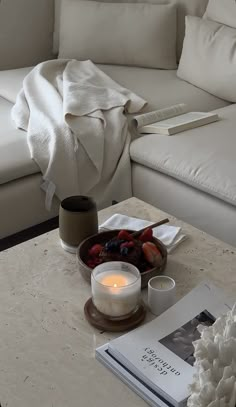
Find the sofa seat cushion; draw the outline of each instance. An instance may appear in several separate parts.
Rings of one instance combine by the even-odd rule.
[[[165,107],[178,103],[186,103],[191,110],[197,110],[208,111],[229,105],[229,103],[210,94],[180,79],[176,75],[176,70],[163,70],[113,65],[104,65],[100,64],[99,67],[114,80],[133,91],[148,101],[146,110],[149,111]],[[24,78],[30,71],[32,67],[14,70],[0,71],[0,96],[14,103],[17,95],[22,86],[22,82]]]
[[[32,67],[28,67],[24,68],[20,68],[18,69],[6,70],[0,71],[0,96],[9,101],[13,103],[15,103],[17,94],[18,94],[22,87],[22,83],[24,78],[32,69]]]
[[[236,206],[236,183],[235,179],[236,169],[236,162],[235,158],[236,144],[235,130],[236,126],[236,105],[232,105],[217,111],[221,119],[220,121],[204,126],[177,134],[173,136],[151,135],[142,136],[132,142],[130,151],[132,160],[142,165],[170,176],[218,198]]]
[[[16,129],[13,125],[11,118],[11,113],[12,103],[0,97],[0,185],[10,181],[18,179],[22,177],[40,172],[38,167],[35,162],[31,158],[29,149],[27,143],[27,137],[26,132]]]
[[[155,110],[161,108],[167,107],[174,104],[181,103],[186,103],[191,110],[197,110],[208,111],[229,105],[229,103],[210,94],[176,77],[176,70],[161,70],[144,68],[109,65],[98,65],[101,69],[119,83],[135,92],[140,96],[147,100],[148,104],[146,108],[147,111]]]

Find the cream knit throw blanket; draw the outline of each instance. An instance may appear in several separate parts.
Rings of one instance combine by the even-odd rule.
[[[140,111],[146,102],[134,93],[116,83],[90,61],[62,60],[58,59],[41,63],[32,70],[24,80],[22,89],[12,110],[12,117],[17,127],[27,131],[27,138],[31,156],[37,163],[43,175],[44,182],[43,188],[46,192],[46,206],[49,210],[54,193],[61,200],[68,196],[79,194],[100,196],[100,204],[110,203],[112,199],[119,199],[131,196],[131,180],[129,150],[130,138],[126,114]]]

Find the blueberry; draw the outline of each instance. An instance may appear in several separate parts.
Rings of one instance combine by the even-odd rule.
[[[116,241],[110,241],[106,243],[105,246],[105,250],[109,252],[114,251],[115,251],[120,248],[119,247],[119,246]]]
[[[105,250],[108,251],[109,251],[110,247],[110,242],[107,242],[105,245]]]
[[[114,249],[115,249],[119,246],[117,246],[117,241],[112,241],[111,243],[111,247]]]
[[[114,243],[114,247],[116,247],[116,249],[119,249],[121,244],[123,241],[118,239],[119,240],[115,240]]]
[[[110,242],[110,248],[111,250],[115,250],[117,246],[115,241],[111,241],[113,242]]]
[[[120,254],[124,256],[127,256],[128,252],[128,248],[126,247],[122,247],[120,251]]]

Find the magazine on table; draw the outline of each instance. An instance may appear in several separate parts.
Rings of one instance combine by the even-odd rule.
[[[168,406],[181,407],[186,405],[189,394],[189,386],[192,382],[194,371],[194,353],[193,342],[201,337],[197,328],[199,324],[209,326],[213,324],[216,318],[232,309],[233,301],[226,298],[222,292],[210,282],[204,282],[195,288],[168,310],[152,321],[96,349],[96,358],[114,373],[152,406],[158,406],[163,407]]]
[[[133,120],[134,125],[139,133],[156,133],[164,135],[172,135],[180,132],[211,123],[215,121],[220,120],[218,114],[210,112],[190,112],[187,107],[187,105],[182,103],[166,108],[135,116]]]

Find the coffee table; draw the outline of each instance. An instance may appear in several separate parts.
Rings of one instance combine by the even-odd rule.
[[[147,404],[95,359],[95,348],[105,343],[116,335],[100,332],[90,326],[84,318],[83,305],[90,296],[90,286],[80,275],[74,255],[64,252],[59,243],[58,230],[54,230],[15,247],[0,253],[0,319],[1,323],[0,342],[0,400],[2,407],[143,407]],[[184,233],[189,234],[189,239],[182,243],[169,257],[165,274],[175,278],[177,285],[177,297],[181,297],[204,279],[211,279],[230,294],[234,294],[236,290],[236,250],[214,238],[135,198],[128,200],[103,210],[99,214],[100,224],[116,212],[153,221],[157,221],[168,216],[172,224],[182,226]]]

